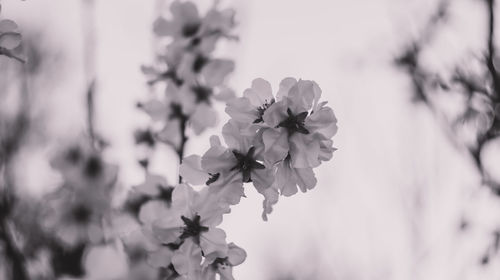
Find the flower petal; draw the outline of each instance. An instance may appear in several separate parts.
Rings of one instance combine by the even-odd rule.
[[[225,111],[230,117],[236,121],[249,124],[252,123],[259,118],[259,114],[257,110],[252,105],[249,99],[245,98],[235,98],[227,103],[227,107],[226,107]]]
[[[233,60],[221,59],[212,59],[202,70],[202,75],[204,76],[206,84],[210,87],[215,87],[221,85],[224,81],[227,75],[234,71],[235,66]]]
[[[146,176],[145,182],[139,185],[134,187],[133,189],[140,193],[145,194],[152,196],[155,196],[159,194],[161,188],[168,186],[166,178],[163,176],[150,173],[147,173]]]
[[[307,137],[309,135],[299,134],[296,133],[290,137],[290,153],[292,161],[292,167],[297,168],[317,167],[320,163],[319,158],[320,147],[318,139]]]
[[[191,125],[194,131],[197,135],[201,134],[206,128],[210,127],[214,127],[217,123],[217,114],[213,108],[205,104],[201,104],[197,106],[197,107],[194,113],[191,117],[190,120]]]
[[[322,107],[325,105],[321,103],[317,110],[312,113],[305,121],[305,125],[310,132],[312,133],[316,132],[321,134],[327,139],[329,139],[335,135],[337,131],[337,120],[332,109],[328,107]]]
[[[199,279],[201,272],[201,264],[200,266],[202,260],[201,249],[190,240],[186,240],[175,253],[172,259],[172,263],[175,269],[180,275],[185,276],[189,279]]]
[[[263,117],[264,122],[272,128],[273,128],[277,127],[280,123],[288,117],[287,113],[286,113],[288,108],[286,103],[282,101],[280,101],[273,104],[264,112]]]
[[[161,267],[165,268],[169,266],[171,262],[174,252],[167,247],[161,247],[157,250],[149,253],[148,256],[147,263],[152,266],[156,268],[161,268]]]
[[[263,169],[259,169],[252,171],[251,176],[252,181],[254,185],[258,192],[263,193],[263,191],[267,189],[272,186],[273,183],[275,178],[274,176],[274,172],[272,168],[267,168]]]
[[[263,141],[265,148],[263,155],[266,162],[273,164],[283,159],[287,156],[289,151],[288,134],[286,130],[282,128],[277,129],[266,129],[263,133]]]
[[[271,213],[273,209],[273,205],[274,205],[278,202],[279,196],[278,192],[275,188],[271,187],[263,191],[262,194],[263,194],[265,198],[263,202],[263,210],[262,217],[264,221],[268,221],[267,215]]]
[[[182,161],[182,163],[179,168],[180,175],[189,183],[196,185],[202,185],[206,183],[209,178],[209,174],[201,167],[201,157],[197,155],[190,155],[192,156],[185,157]]]
[[[228,244],[228,253],[227,255],[229,263],[233,266],[236,266],[242,263],[246,260],[247,254],[245,250],[231,242],[231,243]]]
[[[269,82],[261,78],[257,78],[252,81],[251,88],[244,90],[243,96],[248,99],[253,106],[256,107],[262,106],[263,104],[270,103],[273,98],[271,86]]]
[[[289,91],[297,82],[298,81],[294,78],[288,77],[284,79],[280,82],[280,84],[279,89],[276,96],[277,98],[277,100],[282,100],[284,96],[285,97],[288,96]]]
[[[170,215],[169,209],[166,203],[160,200],[151,200],[142,205],[139,212],[139,220],[144,224],[151,224],[155,222],[157,220],[166,215]]]
[[[178,119],[174,119],[167,122],[165,126],[161,131],[156,134],[156,138],[160,141],[166,143],[175,147],[179,147],[181,141],[180,128],[180,122]]]
[[[280,191],[281,195],[290,196],[296,194],[298,190],[296,184],[295,178],[294,178],[292,170],[290,166],[290,160],[285,160],[277,166],[276,179],[275,184],[276,188]]]
[[[317,179],[316,179],[312,168],[296,168],[297,169],[294,169],[295,173],[295,177],[298,185],[302,192],[306,192],[306,191],[314,188],[317,182]]]
[[[0,47],[10,50],[11,50],[17,47],[21,44],[22,37],[20,33],[14,32],[9,32],[5,33],[0,33]]]
[[[239,203],[241,198],[245,196],[241,174],[234,172],[227,174],[229,175],[224,174],[215,182],[210,185],[209,188],[210,192],[211,192],[219,198],[219,202],[223,205],[235,205]]]
[[[216,252],[223,255],[227,254],[228,246],[226,242],[226,236],[225,232],[221,229],[217,228],[210,228],[208,231],[201,234],[200,242],[200,246],[202,249],[204,254],[208,255]]]
[[[5,19],[0,21],[0,33],[11,32],[15,31],[18,27],[18,26],[14,21],[7,19]]]

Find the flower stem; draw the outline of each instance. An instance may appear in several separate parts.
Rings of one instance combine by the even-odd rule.
[[[179,159],[179,167],[182,162],[184,155],[185,151],[185,147],[188,140],[186,133],[188,117],[182,114],[179,118],[180,122],[180,129],[181,139],[179,147],[176,150],[177,155]],[[181,175],[179,173],[178,183],[182,183],[183,180]]]

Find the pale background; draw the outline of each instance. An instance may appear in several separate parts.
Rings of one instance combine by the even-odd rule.
[[[247,188],[248,198],[234,208],[223,224],[230,240],[245,248],[248,254],[247,262],[235,269],[236,279],[427,279],[498,279],[500,272],[499,259],[494,259],[489,267],[479,267],[479,260],[491,241],[491,230],[500,225],[500,201],[491,196],[487,190],[478,188],[479,179],[470,162],[454,150],[426,108],[411,103],[411,87],[406,77],[390,64],[402,45],[418,32],[438,2],[430,0],[271,0],[249,1],[224,1],[222,6],[233,6],[237,11],[239,41],[222,44],[217,53],[236,60],[236,69],[229,82],[239,95],[257,77],[268,79],[276,90],[281,78],[289,76],[317,81],[339,120],[339,132],[333,140],[337,149],[333,159],[317,169],[318,186],[311,192],[280,200],[268,222],[261,221],[261,199],[251,187]],[[136,185],[142,178],[133,149],[132,130],[147,120],[133,105],[147,94],[146,80],[138,68],[152,60],[151,22],[159,12],[157,0],[96,0],[98,99],[97,128],[112,144],[108,157],[121,165],[121,178],[125,185]],[[19,22],[21,28],[36,27],[46,31],[40,43],[56,51],[62,50],[63,66],[44,98],[48,120],[47,131],[61,139],[84,129],[81,2],[76,0],[4,0],[2,14]],[[444,69],[464,55],[482,49],[485,33],[485,16],[482,1],[455,0],[452,7],[452,19],[425,61],[434,67]],[[173,178],[174,155],[165,148],[154,169]],[[212,130],[188,144],[188,153],[202,153],[208,146],[207,138],[218,130]],[[39,192],[39,181],[26,174],[25,181],[32,192]],[[463,216],[471,222],[465,233],[458,230]],[[210,1],[200,1],[200,7],[208,7]],[[36,172],[28,165],[25,172]],[[34,163],[38,154],[32,154]]]

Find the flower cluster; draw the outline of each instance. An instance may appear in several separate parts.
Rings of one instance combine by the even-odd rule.
[[[83,144],[72,144],[55,157],[52,162],[52,166],[59,171],[62,177],[62,186],[54,192],[48,196],[48,209],[44,223],[47,228],[56,230],[56,234],[62,242],[70,247],[93,241],[98,242],[103,238],[102,232],[99,232],[104,219],[109,219],[110,215],[112,199],[118,172],[117,166],[106,163],[103,159],[101,153]]]
[[[230,60],[217,58],[212,55],[220,38],[236,38],[230,33],[234,25],[234,11],[230,9],[220,10],[215,5],[204,16],[200,16],[197,7],[191,2],[174,1],[170,6],[171,14],[170,20],[161,15],[154,23],[154,33],[161,42],[167,42],[166,46],[161,43],[161,50],[158,54],[157,66],[143,66],[143,72],[150,78],[149,83],[155,85],[161,82],[164,93],[138,105],[148,114],[159,129],[155,133],[156,139],[166,143],[177,149],[187,140],[185,134],[186,125],[193,129],[195,134],[199,134],[209,127],[215,126],[217,119],[216,113],[212,106],[213,100],[226,101],[234,96],[233,92],[224,85],[225,77],[234,70],[234,62]]]
[[[265,197],[263,219],[272,211],[272,207],[278,200],[278,195],[290,196],[297,193],[299,187],[303,193],[317,185],[313,168],[318,167],[322,161],[330,160],[334,151],[332,138],[337,132],[336,119],[332,109],[326,106],[326,102],[319,102],[321,91],[316,82],[287,78],[282,81],[275,98],[269,83],[262,79],[254,80],[251,87],[245,91],[243,97],[234,99],[228,102],[226,109],[231,118],[221,132],[228,147],[223,146],[217,137],[211,138],[211,147],[202,157],[192,156],[185,160],[181,169],[181,174],[196,185],[205,180],[211,191],[219,197],[219,203],[230,205],[237,204],[244,195],[243,184],[252,182],[257,191]]]
[[[170,276],[186,277],[190,279],[214,279],[217,273],[224,279],[232,279],[231,272],[232,267],[244,261],[246,254],[244,250],[231,243],[227,244],[225,232],[217,227],[222,221],[223,215],[229,213],[231,205],[238,204],[245,195],[244,184],[251,182],[259,193],[264,196],[263,220],[266,219],[280,195],[291,196],[300,190],[304,192],[316,186],[316,179],[312,169],[319,166],[321,162],[331,159],[334,149],[332,139],[337,130],[336,119],[332,109],[326,106],[326,102],[319,102],[321,91],[316,82],[287,78],[282,81],[275,98],[269,83],[262,79],[254,80],[251,88],[246,90],[243,97],[233,99],[227,103],[226,111],[231,117],[221,131],[227,147],[223,145],[217,136],[212,136],[210,149],[202,156],[192,155],[184,158],[179,171],[185,182],[172,188],[167,200],[151,199],[140,207],[138,216],[142,226],[142,233],[152,244],[156,244],[149,252],[149,264],[168,270]],[[136,189],[153,197],[159,197],[167,180],[157,176],[149,176],[147,182]],[[206,185],[197,191],[190,185]]]
[[[124,192],[117,183],[118,167],[104,161],[104,148],[108,145],[93,128],[91,91],[88,100],[88,136],[59,150],[50,163],[60,176],[61,184],[57,190],[49,194],[41,205],[33,205],[30,213],[21,213],[22,208],[16,209],[17,216],[32,218],[17,225],[26,232],[35,228],[37,239],[28,233],[18,253],[19,257],[12,261],[12,268],[22,268],[26,262],[28,269],[12,272],[13,278],[26,280],[28,272],[38,279],[54,279],[67,276],[94,279],[120,279],[139,280],[174,279],[233,280],[233,268],[246,260],[246,251],[226,239],[226,233],[219,227],[225,214],[245,196],[244,184],[251,183],[264,198],[262,218],[266,221],[280,195],[289,196],[315,188],[316,180],[313,169],[331,158],[334,151],[332,139],[337,130],[336,119],[333,110],[320,100],[321,91],[316,82],[287,78],[282,81],[275,96],[268,81],[257,78],[239,99],[224,85],[226,77],[235,68],[231,60],[216,58],[213,53],[220,38],[235,39],[230,30],[235,26],[234,11],[230,9],[220,10],[216,4],[204,15],[199,14],[194,3],[175,1],[170,5],[170,17],[161,16],[154,22],[154,31],[163,50],[158,55],[158,65],[143,68],[143,72],[149,77],[153,91],[160,88],[162,93],[138,105],[150,116],[153,123],[149,128],[137,131],[135,135],[137,145],[146,145],[146,155],[139,161],[145,172],[144,182]],[[202,156],[194,155],[183,157],[189,127],[196,135],[216,124],[216,112],[212,105],[214,100],[225,101],[230,120],[221,128],[224,145],[217,135],[210,138],[210,147]],[[172,145],[180,159],[179,183],[171,185],[162,174],[154,174],[148,169],[149,159],[157,140]],[[0,53],[16,58],[11,51],[21,43],[16,23],[3,19],[0,23]],[[99,266],[99,254],[103,258],[117,257],[125,263],[122,275],[99,275],[85,270],[92,266]],[[0,240],[15,249],[7,230],[0,230]],[[0,211],[0,223],[5,224],[10,213]],[[8,208],[0,200],[0,210]],[[49,266],[47,271],[38,267]]]

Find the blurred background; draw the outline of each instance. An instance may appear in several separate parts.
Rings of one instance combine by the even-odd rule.
[[[267,222],[261,220],[261,199],[253,189],[248,188],[247,196],[222,222],[229,239],[247,250],[248,257],[245,263],[235,269],[235,279],[354,279],[498,279],[500,275],[500,259],[495,252],[495,233],[500,227],[500,200],[482,183],[473,161],[456,148],[428,106],[414,101],[414,90],[410,77],[393,63],[407,45],[420,36],[441,3],[437,0],[301,0],[250,1],[221,1],[222,6],[236,9],[238,42],[225,42],[216,50],[219,56],[235,59],[236,67],[228,82],[239,96],[257,76],[269,80],[276,91],[282,78],[291,77],[315,80],[338,118],[339,132],[334,138],[335,157],[316,171],[318,184],[313,191],[280,200]],[[47,192],[55,185],[46,158],[54,147],[79,134],[85,127],[85,68],[89,62],[85,55],[83,36],[85,28],[94,25],[95,35],[96,103],[96,129],[111,145],[107,152],[110,161],[120,165],[120,181],[127,186],[137,185],[144,179],[135,154],[133,130],[149,120],[134,105],[148,93],[147,81],[140,70],[141,65],[151,63],[154,57],[152,23],[161,11],[168,8],[168,2],[149,0],[95,0],[95,15],[84,14],[81,0],[2,0],[2,16],[15,20],[39,58],[30,87],[33,100],[31,110],[39,124],[33,146],[22,151],[25,158],[17,174],[19,183],[34,197]],[[486,0],[456,0],[449,3],[447,19],[421,57],[427,68],[437,72],[453,69],[459,63],[472,70],[475,58],[482,55],[486,47],[488,27]],[[175,153],[164,147],[151,169],[175,181]],[[220,105],[220,125],[188,143],[187,154],[202,154],[208,147],[208,136],[218,133],[226,118]],[[488,147],[485,165],[499,176],[498,163],[499,142],[494,140]],[[0,56],[1,74],[16,71],[15,63]],[[212,5],[211,0],[199,0],[202,12]],[[453,111],[454,103],[445,99],[443,107]],[[6,86],[10,77],[5,74],[1,79]]]

